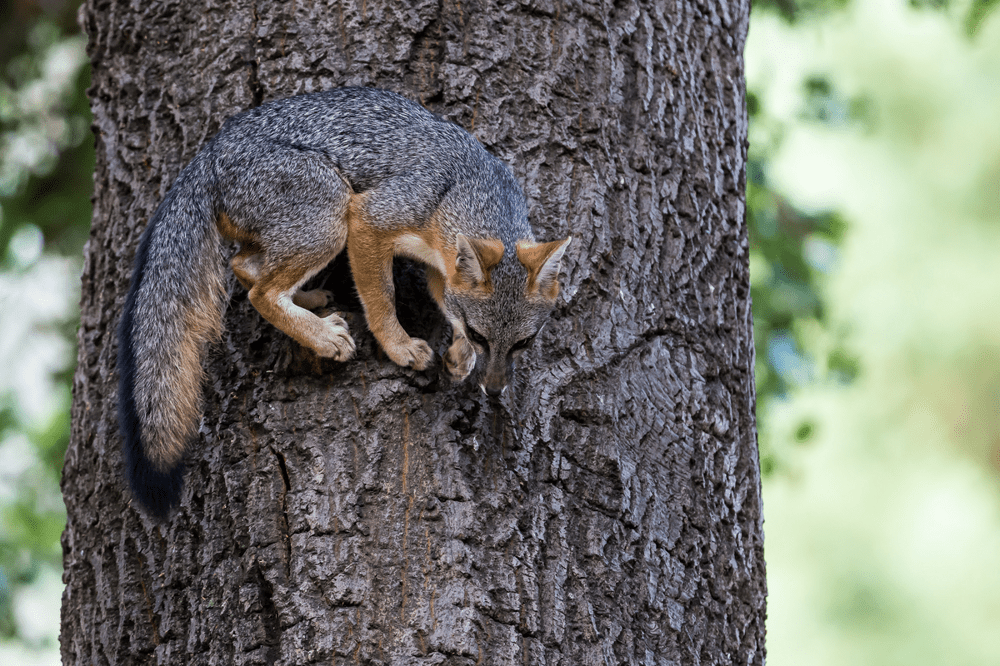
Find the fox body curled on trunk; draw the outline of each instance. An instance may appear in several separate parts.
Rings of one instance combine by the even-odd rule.
[[[180,174],[143,233],[119,330],[119,414],[127,476],[135,497],[152,515],[165,516],[180,499],[185,445],[196,436],[200,418],[201,364],[205,345],[220,335],[225,301],[222,237],[237,240],[241,247],[230,263],[237,278],[249,291],[249,300],[266,320],[320,356],[346,362],[356,353],[346,322],[335,314],[321,318],[309,311],[327,305],[329,292],[301,287],[345,248],[369,328],[389,358],[399,365],[424,371],[434,356],[425,341],[411,338],[397,322],[391,260],[399,254],[426,264],[428,288],[453,328],[453,340],[442,362],[449,376],[458,382],[479,366],[479,386],[493,397],[504,391],[515,355],[529,345],[555,303],[561,259],[571,239],[542,243],[534,242],[523,194],[510,170],[464,130],[394,93],[368,88],[345,88],[273,101],[232,117]]]

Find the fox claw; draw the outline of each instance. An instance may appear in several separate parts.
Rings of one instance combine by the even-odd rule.
[[[404,367],[408,367],[420,371],[427,369],[430,365],[433,358],[433,352],[427,343],[423,340],[415,338],[411,338],[408,343],[397,345],[392,349],[387,347],[385,350],[390,359],[398,365]]]
[[[353,358],[355,351],[355,343],[348,330],[346,322],[336,314],[321,319],[325,324],[322,336],[317,342],[315,350],[319,356],[343,362]]]

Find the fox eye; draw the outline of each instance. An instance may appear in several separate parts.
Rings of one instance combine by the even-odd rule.
[[[465,324],[465,328],[469,338],[474,343],[485,349],[489,349],[489,344],[485,337],[474,329],[466,322]]]
[[[537,333],[525,338],[520,340],[515,343],[511,346],[511,351],[520,351],[526,348],[531,345],[535,338]]]

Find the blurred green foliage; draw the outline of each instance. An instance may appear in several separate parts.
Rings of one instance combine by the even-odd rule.
[[[965,21],[965,26],[967,33],[971,36],[975,36],[990,13],[1000,4],[1000,0],[973,0],[967,11]],[[947,7],[947,0],[937,0],[937,3]]]
[[[831,271],[794,273],[815,294],[785,328],[770,301],[775,293],[754,294],[758,355],[766,352],[771,329],[789,336],[806,382],[792,374],[770,394],[762,372],[763,394],[772,396],[759,410],[762,456],[776,461],[764,485],[765,551],[768,567],[768,663],[779,666],[804,661],[815,666],[990,665],[1000,663],[1000,570],[994,561],[1000,549],[1000,309],[995,306],[1000,283],[1000,20],[995,3],[858,0],[807,15],[756,6],[746,52],[748,83],[757,103],[750,150],[765,150],[763,189],[799,215],[847,221],[839,232],[821,224],[806,228],[836,249]],[[779,252],[754,249],[750,279],[776,285],[768,276]],[[846,376],[833,355],[857,356]],[[802,254],[813,271],[824,264],[811,262],[807,243]]]
[[[789,390],[814,380],[820,371],[834,372],[842,381],[850,381],[857,372],[857,363],[843,347],[833,350],[819,363],[805,351],[801,336],[809,324],[828,325],[821,286],[824,276],[835,268],[838,248],[847,226],[843,217],[834,212],[808,213],[793,206],[768,180],[767,171],[771,156],[780,146],[780,127],[774,127],[775,121],[764,116],[756,94],[751,90],[748,94],[748,108],[756,139],[750,145],[747,169],[747,218],[750,236],[754,331],[758,362],[755,370],[758,402],[763,414],[772,400],[786,397]],[[765,474],[770,473],[776,463],[773,454],[765,453],[762,462]],[[766,137],[768,125],[772,127],[770,137]]]
[[[801,106],[794,119],[779,119],[768,113],[758,90],[748,87],[747,104],[751,125],[747,170],[747,216],[751,254],[751,294],[753,301],[754,331],[757,361],[755,371],[759,420],[764,420],[773,401],[787,398],[791,390],[817,380],[832,379],[844,383],[852,381],[859,369],[856,355],[844,344],[841,336],[827,350],[809,349],[804,338],[816,328],[830,328],[822,285],[827,275],[836,268],[839,249],[848,225],[843,216],[834,210],[807,211],[795,206],[769,179],[770,162],[781,147],[788,122],[822,124],[833,127],[862,130],[868,121],[869,110],[863,98],[847,98],[838,93],[828,78],[814,73],[801,82]],[[781,467],[783,458],[769,439],[761,439],[761,470],[765,477]],[[804,9],[783,4],[777,7],[786,18],[800,16],[806,11],[817,13],[819,3],[811,3]],[[817,424],[805,421],[798,426],[795,442],[808,442]]]
[[[8,246],[15,233],[25,225],[33,225],[43,232],[45,251],[67,256],[80,256],[89,228],[91,211],[89,201],[93,180],[93,144],[89,129],[90,113],[85,91],[89,81],[89,72],[80,59],[82,44],[72,17],[76,3],[64,3],[61,11],[2,17],[8,20],[2,33],[6,38],[0,70],[0,152],[0,206],[3,214],[0,239],[0,269],[10,269]],[[7,13],[25,5],[16,4],[6,6]],[[53,10],[60,3],[44,3]]]
[[[781,147],[789,125],[817,124],[840,130],[864,134],[872,131],[875,120],[871,101],[862,93],[849,95],[839,90],[829,72],[809,72],[799,82],[796,113],[778,119],[760,99],[765,93],[748,82],[747,105],[750,118],[750,144],[747,168],[747,217],[750,238],[755,344],[757,350],[756,377],[759,420],[766,432],[766,418],[774,401],[787,399],[790,391],[813,382],[833,381],[844,384],[854,380],[860,369],[858,353],[846,342],[847,327],[830,322],[822,285],[831,271],[836,269],[840,245],[849,226],[846,217],[836,209],[808,210],[789,201],[787,193],[770,181],[768,168]],[[754,15],[779,15],[790,27],[805,26],[811,29],[825,21],[837,20],[851,4],[846,0],[765,0],[754,4]],[[974,0],[966,5],[945,0],[908,0],[913,11],[936,10],[944,15],[951,11],[961,18],[970,36],[974,36],[990,12],[1000,5],[1000,0]],[[782,468],[788,458],[781,453],[784,447],[772,437],[761,438],[761,471],[765,477]],[[795,428],[794,443],[806,443],[819,426],[808,417]],[[808,343],[821,337],[823,345]]]
[[[66,521],[58,484],[69,433],[69,390],[72,378],[76,321],[76,284],[82,250],[89,228],[94,157],[86,90],[88,78],[82,39],[74,22],[77,2],[5,3],[0,8],[0,365],[0,531],[0,639],[18,638],[32,645],[52,648],[54,618],[31,618],[28,611],[17,613],[17,603],[33,608],[39,581],[56,578],[62,566],[59,538]]]
[[[801,21],[807,21],[824,17],[836,11],[846,9],[852,0],[758,0],[753,5],[754,11],[776,13],[791,24]],[[948,11],[958,4],[958,11],[968,35],[974,36],[988,15],[1000,4],[1000,0],[974,0],[963,2],[955,2],[951,0],[900,0],[908,3],[914,9],[926,9]],[[857,2],[864,0],[853,0]]]

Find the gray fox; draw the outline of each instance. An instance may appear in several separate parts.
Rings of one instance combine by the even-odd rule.
[[[391,260],[398,254],[425,263],[429,290],[453,328],[453,340],[443,360],[446,371],[456,382],[468,377],[482,355],[480,387],[493,397],[503,392],[514,358],[532,342],[556,300],[561,259],[572,237],[542,244],[534,241],[523,194],[510,169],[484,149],[469,133],[395,93],[369,88],[343,88],[277,100],[233,116],[180,173],[142,235],[118,332],[119,412],[127,477],[135,498],[154,516],[164,517],[180,498],[185,444],[196,435],[200,413],[201,358],[206,344],[220,336],[225,303],[224,271],[221,259],[223,237],[240,242],[231,269],[249,293],[249,300],[267,321],[322,357],[347,362],[356,350],[345,320],[334,314],[321,318],[308,310],[326,306],[330,292],[301,287],[346,247],[351,270],[369,328],[389,358],[398,365],[424,371],[434,355],[425,341],[409,337],[396,318]]]

